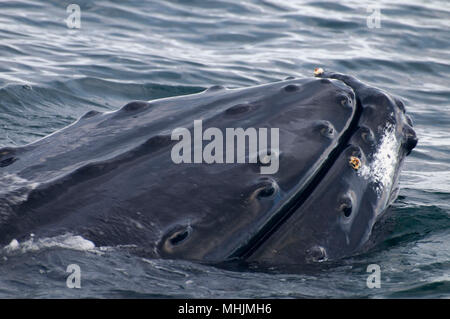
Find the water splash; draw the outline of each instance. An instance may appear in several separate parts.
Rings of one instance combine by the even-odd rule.
[[[95,248],[95,244],[92,242],[80,236],[67,233],[67,234],[46,238],[41,238],[36,241],[32,233],[30,239],[21,243],[14,239],[7,245],[3,249],[7,254],[16,253],[20,253],[35,252],[43,249],[56,247],[81,251],[93,251]]]
[[[394,181],[395,172],[398,164],[398,156],[397,156],[400,145],[396,136],[394,125],[388,124],[384,129],[380,143],[377,150],[374,154],[372,160],[362,167],[358,172],[359,176],[371,181],[374,185],[375,190],[378,196],[382,194],[384,189],[390,189]]]

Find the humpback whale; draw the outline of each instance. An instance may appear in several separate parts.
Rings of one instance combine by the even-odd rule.
[[[113,112],[90,111],[74,123],[36,142],[20,147],[7,147],[0,149],[0,244],[5,245],[14,240],[23,240],[30,236],[49,237],[69,233],[82,236],[99,246],[134,245],[139,253],[152,258],[180,259],[209,263],[220,263],[232,260],[240,260],[271,265],[293,265],[339,259],[357,253],[370,238],[374,226],[397,196],[399,174],[405,158],[417,144],[417,138],[402,100],[347,75],[319,70],[310,78],[288,78],[282,81],[245,88],[230,89],[214,86],[200,93],[148,101],[134,101]],[[266,144],[266,155],[277,154],[278,170],[270,174],[261,174],[261,167],[269,165],[265,160],[199,163],[193,162],[174,163],[170,154],[178,141],[171,137],[176,128],[185,128],[194,135],[194,120],[202,120],[203,129],[214,128],[225,132],[227,128],[279,129],[279,145]],[[250,146],[246,145],[246,157],[255,157]]]

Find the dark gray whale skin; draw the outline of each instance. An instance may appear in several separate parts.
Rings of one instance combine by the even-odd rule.
[[[274,265],[297,264],[338,259],[358,252],[370,236],[373,226],[396,196],[398,176],[405,156],[416,146],[417,139],[402,102],[380,90],[366,85],[351,76],[326,72],[315,78],[293,79],[242,89],[231,89],[215,86],[201,93],[146,102],[131,102],[115,112],[103,113],[91,111],[69,126],[29,145],[21,147],[0,149],[0,244],[7,245],[12,239],[25,240],[33,233],[35,237],[48,237],[69,233],[82,236],[99,246],[134,245],[137,252],[151,258],[183,259],[211,263],[238,260]],[[280,130],[280,159],[278,172],[272,175],[260,175],[260,163],[212,164],[174,164],[169,153],[176,142],[171,140],[171,131],[178,127],[186,127],[192,131],[193,121],[203,119],[203,128],[276,128]],[[351,155],[361,160],[361,167],[357,171],[348,163]]]

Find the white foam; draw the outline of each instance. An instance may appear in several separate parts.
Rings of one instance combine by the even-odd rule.
[[[11,243],[7,245],[3,248],[8,252],[9,252],[13,251],[18,250],[20,245],[18,241],[15,239],[14,239],[10,242]]]
[[[35,182],[25,179],[15,174],[0,174],[0,195],[4,195],[5,199],[6,197],[11,204],[18,204],[27,200],[29,195],[30,191],[36,188],[40,184]]]
[[[39,184],[28,180],[21,177],[16,174],[13,174],[5,173],[1,175],[0,176],[0,185],[2,186],[0,189],[0,193],[8,193],[15,190],[19,188],[26,187],[32,189],[36,188]]]
[[[30,239],[21,243],[14,239],[8,245],[4,247],[5,252],[9,253],[18,252],[26,253],[27,252],[33,252],[38,251],[43,249],[56,247],[81,251],[93,251],[95,247],[94,243],[86,239],[81,236],[69,234],[65,234],[63,235],[35,240],[34,235],[31,235]]]
[[[390,123],[384,128],[382,137],[376,152],[375,153],[371,162],[364,165],[358,170],[358,174],[364,178],[369,180],[374,183],[376,192],[379,197],[385,188],[391,190],[394,179],[396,168],[398,164],[398,151],[400,145],[396,137],[395,129]]]

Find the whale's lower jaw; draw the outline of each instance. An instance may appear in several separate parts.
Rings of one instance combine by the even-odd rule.
[[[7,244],[13,239],[24,239],[32,233],[36,236],[56,236],[68,232],[82,236],[98,245],[135,245],[141,254],[157,258],[183,259],[214,263],[237,259],[274,265],[314,262],[340,258],[356,253],[369,238],[374,224],[395,197],[399,172],[404,158],[416,146],[417,138],[401,101],[375,88],[368,86],[349,76],[327,72],[318,74],[318,78],[294,79],[253,87],[230,90],[215,86],[201,93],[146,102],[132,102],[115,112],[105,113],[89,112],[72,125],[25,147],[0,149],[0,244]],[[202,120],[203,129],[214,128],[225,132],[227,128],[279,129],[278,169],[269,175],[261,174],[262,161],[237,163],[174,163],[171,153],[176,143],[171,133],[182,126],[194,134],[196,120]]]

